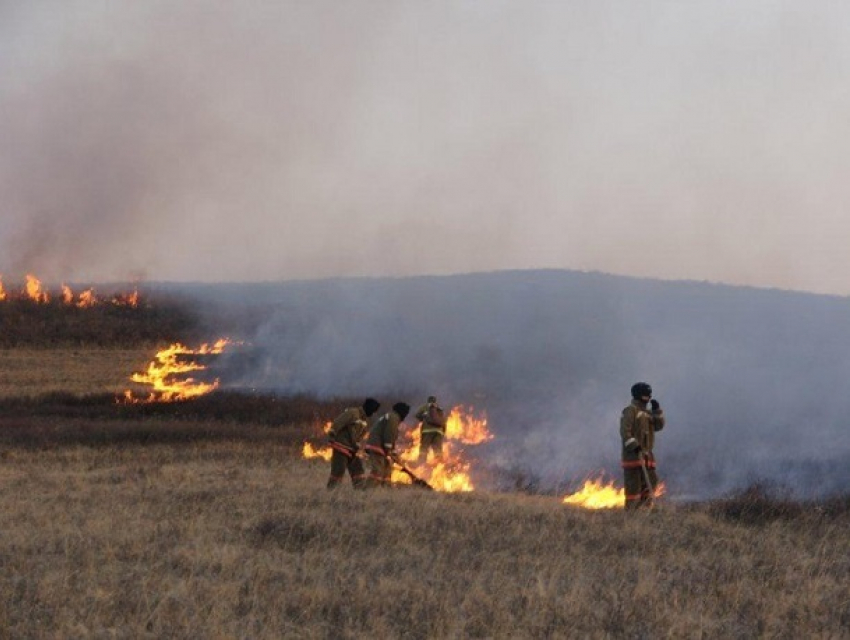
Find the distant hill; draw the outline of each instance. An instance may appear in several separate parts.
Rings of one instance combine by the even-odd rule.
[[[670,478],[672,491],[695,496],[715,495],[758,480],[779,483],[806,497],[846,489],[850,480],[850,436],[845,421],[850,412],[850,298],[692,282],[670,282],[570,271],[546,270],[390,279],[351,279],[239,284],[152,284],[152,289],[186,296],[208,324],[250,343],[240,358],[234,358],[229,384],[327,397],[381,394],[417,402],[433,391],[448,405],[469,404],[487,411],[497,439],[487,451],[490,461],[531,470],[549,483],[603,469],[618,475],[618,425],[621,408],[629,402],[629,386],[638,379],[651,382],[668,415],[668,428],[657,439],[661,471]]]

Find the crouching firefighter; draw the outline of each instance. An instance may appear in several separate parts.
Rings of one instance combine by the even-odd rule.
[[[366,479],[362,462],[357,455],[360,443],[368,427],[367,419],[375,413],[381,404],[373,398],[367,398],[360,407],[350,407],[344,410],[332,423],[328,434],[329,444],[332,449],[331,466],[330,476],[327,484],[328,490],[338,487],[344,477],[347,468],[354,488],[364,488]]]
[[[409,405],[400,402],[393,405],[392,410],[383,415],[375,421],[371,428],[367,441],[364,447],[369,457],[370,471],[367,487],[390,486],[393,462],[397,459],[396,444],[398,436],[399,424],[404,421],[410,410]]]
[[[624,473],[625,497],[625,509],[634,509],[651,504],[658,481],[653,451],[655,432],[661,430],[665,425],[666,420],[658,401],[652,398],[652,387],[644,382],[637,382],[631,388],[632,402],[623,409],[620,424],[620,432],[622,443],[622,466]]]

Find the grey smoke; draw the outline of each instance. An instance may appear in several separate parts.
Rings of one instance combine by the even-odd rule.
[[[850,300],[842,298],[686,282],[672,283],[566,271],[528,271],[456,276],[395,279],[349,279],[261,285],[221,285],[184,290],[217,306],[216,318],[232,317],[229,325],[249,341],[255,357],[250,367],[226,378],[231,386],[324,397],[376,395],[389,402],[403,399],[414,405],[433,392],[448,406],[471,405],[488,413],[496,439],[482,454],[483,465],[526,470],[550,487],[602,471],[619,476],[619,414],[630,400],[629,387],[638,380],[650,381],[667,413],[669,426],[659,434],[657,455],[674,497],[713,497],[757,481],[773,482],[806,497],[845,490],[850,479],[850,439],[846,427],[850,396],[843,390],[850,373]]]
[[[844,3],[731,2],[687,3],[614,1],[601,3],[503,2],[285,2],[44,0],[0,3],[0,272],[12,277],[32,270],[45,280],[124,280],[130,272],[158,280],[246,281],[360,275],[392,276],[549,267],[585,269],[671,279],[688,278],[847,294],[844,272],[848,185],[840,168],[848,165],[850,94],[844,89],[850,68],[850,16]]]

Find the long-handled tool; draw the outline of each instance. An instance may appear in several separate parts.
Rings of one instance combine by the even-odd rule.
[[[645,483],[648,489],[649,499],[649,505],[650,507],[654,506],[655,489],[651,481],[646,464],[646,458],[641,454],[641,468]]]
[[[400,460],[396,458],[391,459],[399,466],[401,470],[405,473],[411,478],[413,485],[425,488],[433,491],[434,489],[429,483],[415,475],[412,471],[405,466]]]

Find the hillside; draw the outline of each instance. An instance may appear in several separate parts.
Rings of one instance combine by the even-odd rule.
[[[782,291],[686,282],[666,282],[569,271],[524,271],[391,279],[346,279],[276,283],[209,285],[150,285],[155,291],[187,297],[203,318],[214,318],[224,333],[251,345],[220,375],[234,388],[259,388],[285,394],[302,393],[323,398],[380,394],[414,398],[434,392],[448,404],[473,405],[487,412],[496,438],[487,455],[504,467],[523,468],[548,486],[601,469],[617,475],[619,415],[633,381],[649,380],[668,415],[668,427],[658,438],[657,452],[673,494],[686,498],[718,496],[760,480],[782,484],[802,498],[829,495],[850,487],[850,436],[843,417],[850,414],[850,397],[842,388],[850,373],[850,299]]]

